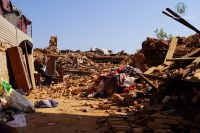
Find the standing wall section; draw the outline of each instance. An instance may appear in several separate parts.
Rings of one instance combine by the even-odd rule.
[[[2,78],[8,81],[9,81],[9,71],[7,65],[8,65],[7,60],[6,54],[5,50],[10,47],[14,46],[18,46],[22,41],[27,40],[31,42],[32,44],[32,38],[27,35],[12,24],[4,18],[5,17],[0,16],[0,78]]]

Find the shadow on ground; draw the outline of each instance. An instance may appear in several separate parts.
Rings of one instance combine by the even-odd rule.
[[[47,113],[36,112],[36,113],[31,114],[27,114],[26,119],[27,117],[27,127],[19,128],[19,130],[23,133],[77,133],[81,132],[90,133],[102,133],[106,130],[102,128],[99,128],[96,124],[96,118],[99,118],[95,116],[80,115],[66,114]]]

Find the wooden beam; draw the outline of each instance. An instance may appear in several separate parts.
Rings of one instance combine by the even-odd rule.
[[[26,55],[28,60],[27,59],[28,63],[27,61],[28,66],[29,74],[31,81],[32,85],[32,89],[35,89],[36,87],[35,79],[34,74],[35,70],[33,62],[33,55],[32,54],[28,54]]]
[[[157,67],[153,67],[149,68],[146,72],[145,70],[144,74],[151,74],[156,68]]]
[[[28,71],[26,64],[26,62],[23,56],[22,49],[19,47],[13,47],[8,49],[7,50],[7,51],[10,63],[11,63],[11,65],[14,75],[16,84],[18,89],[22,89],[26,92],[29,93],[31,88],[32,88],[32,84],[31,84],[29,76]]]
[[[148,78],[158,80],[165,81],[169,78],[163,76],[159,76],[148,74],[142,74]]]
[[[29,44],[25,43],[25,53],[26,61],[28,69],[29,75],[31,81],[32,87],[32,89],[35,89],[36,87],[34,75],[35,70],[33,62],[34,62],[33,59],[33,54],[31,53],[30,55],[27,50],[28,50],[27,45]]]
[[[200,48],[197,49],[181,57],[182,58],[187,58],[193,56],[199,52],[200,52]],[[164,71],[168,69],[172,66],[173,66],[174,63],[173,63],[169,66],[167,66],[162,69],[162,71]]]
[[[186,67],[185,68],[181,73],[183,77],[186,77],[188,73],[189,74],[200,62],[200,57],[197,57],[191,64]]]
[[[152,87],[157,90],[159,88],[153,84],[147,77],[142,74],[139,74],[140,77],[144,80]]]
[[[158,70],[162,71],[165,66],[166,65],[162,64],[156,67],[152,67],[148,69],[148,70],[143,73],[145,74],[151,74],[154,70]]]
[[[183,58],[187,58],[192,56],[198,53],[199,51],[200,53],[200,48],[197,49],[189,53],[184,56],[180,57]]]
[[[28,46],[29,44],[25,41],[20,44],[18,45],[21,47],[26,60],[27,67],[30,80],[30,81],[32,85],[32,89],[35,89],[36,87],[34,74],[35,70],[33,62],[35,62],[33,60],[33,56],[32,52],[31,52],[32,53],[28,52]],[[30,50],[32,51],[32,49]]]
[[[173,63],[171,61],[167,61],[167,59],[171,59],[173,57],[176,47],[176,43],[177,45],[178,39],[175,37],[173,37],[171,42],[167,53],[165,58],[164,63],[166,65],[170,65]]]
[[[192,61],[196,59],[198,57],[189,57],[187,58],[175,58],[167,59],[167,61]]]

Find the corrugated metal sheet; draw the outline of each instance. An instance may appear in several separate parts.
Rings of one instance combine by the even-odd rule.
[[[27,35],[17,28],[7,20],[1,16],[0,17],[0,40],[1,42],[5,42],[9,43],[14,46],[15,46],[19,45],[22,41],[26,40],[30,40],[28,41],[32,42],[32,38]]]

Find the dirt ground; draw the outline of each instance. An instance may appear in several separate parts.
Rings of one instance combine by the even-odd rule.
[[[88,104],[94,104],[92,105],[98,104],[98,103],[103,100],[77,100],[61,99],[57,99],[58,102],[59,100],[59,106],[55,108],[36,109],[36,113],[28,114],[26,115],[27,123],[28,126],[23,128],[19,128],[19,130],[23,133],[44,133],[42,132],[49,133],[79,133],[83,132],[90,133],[103,133],[105,129],[101,128],[99,128],[96,124],[96,119],[97,117],[108,116],[109,114],[105,112],[107,111],[93,109],[88,106]],[[34,103],[35,99],[29,99]]]

